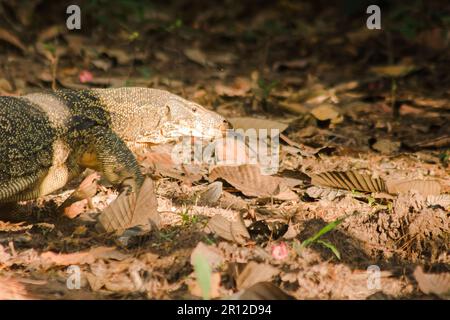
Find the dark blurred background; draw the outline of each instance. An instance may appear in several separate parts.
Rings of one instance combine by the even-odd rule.
[[[171,1],[102,0],[82,1],[22,1],[2,0],[0,4],[0,89],[3,94],[18,94],[38,88],[46,88],[136,85],[166,87],[177,92],[183,92],[208,104],[213,104],[211,96],[218,92],[214,86],[230,82],[235,87],[256,86],[264,103],[250,106],[250,110],[263,112],[276,110],[276,102],[270,101],[271,94],[277,90],[310,88],[312,82],[318,82],[327,87],[334,86],[345,81],[357,81],[369,99],[392,94],[392,78],[396,78],[396,88],[400,101],[408,98],[400,95],[410,93],[446,98],[450,87],[449,48],[450,9],[448,1],[359,1],[341,0],[332,4],[325,0],[305,1],[282,0],[278,1],[189,1],[185,0]],[[366,29],[366,7],[375,3],[381,7],[381,30]],[[76,3],[81,9],[81,30],[66,29],[67,7]],[[374,73],[371,67],[386,66],[400,66],[398,70],[382,70]],[[211,99],[202,99],[206,93]]]

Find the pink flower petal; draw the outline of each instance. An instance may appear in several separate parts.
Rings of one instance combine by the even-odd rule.
[[[272,257],[278,260],[283,260],[287,258],[289,254],[288,246],[283,242],[273,246],[271,251]]]
[[[82,70],[79,75],[79,80],[82,84],[83,83],[89,82],[93,80],[93,74],[90,72],[86,70]]]

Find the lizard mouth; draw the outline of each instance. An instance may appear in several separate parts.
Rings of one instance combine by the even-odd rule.
[[[201,129],[194,128],[190,128],[180,127],[177,131],[174,136],[177,137],[189,136],[202,139],[209,140],[218,139],[223,137],[225,131],[221,129],[209,128],[199,128]]]
[[[203,140],[212,141],[216,139],[220,139],[224,137],[227,133],[229,129],[201,128],[189,128],[185,126],[168,126],[170,127],[162,128],[151,132],[147,132],[143,135],[136,139],[136,143],[150,143],[157,144],[170,142],[185,137],[192,137],[197,138]]]
[[[138,138],[134,139],[136,143],[149,143],[156,144],[165,143],[177,140],[184,137],[192,137],[207,141],[211,141],[224,138],[232,128],[231,124],[227,120],[223,119],[218,123],[212,121],[210,125],[206,125],[203,123],[198,123],[194,125],[182,122],[178,123],[169,122],[163,123],[160,127],[150,131],[146,131],[140,134]]]

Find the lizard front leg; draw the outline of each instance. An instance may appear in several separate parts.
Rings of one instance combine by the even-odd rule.
[[[100,215],[98,219],[102,230],[109,232],[114,231],[119,232],[136,225],[159,225],[159,216],[154,206],[154,210],[149,210],[141,205],[145,202],[156,204],[156,197],[153,192],[152,188],[153,184],[151,180],[144,182],[144,178],[141,173],[137,162],[134,156],[123,141],[113,132],[109,128],[97,127],[89,130],[86,136],[87,140],[85,144],[87,146],[79,159],[79,165],[90,168],[98,171],[104,175],[108,181],[119,188],[121,192],[117,199],[113,202]],[[145,189],[147,194],[139,194]]]
[[[123,141],[111,129],[102,127],[96,127],[86,132],[86,149],[80,156],[78,162],[80,166],[93,169],[103,174],[107,180],[121,191],[133,192],[138,193],[140,188],[143,184],[144,178],[140,171],[138,164],[134,156]]]

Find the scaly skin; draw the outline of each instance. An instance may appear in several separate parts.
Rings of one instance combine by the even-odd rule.
[[[102,173],[114,186],[137,193],[143,182],[143,178],[135,158],[129,148],[150,143],[164,143],[185,135],[191,135],[206,138],[221,137],[228,124],[221,116],[185,99],[162,90],[142,88],[116,88],[118,89],[66,90],[31,94],[20,97],[0,97],[0,202],[9,202],[34,199],[56,191],[87,168],[91,168]]]

